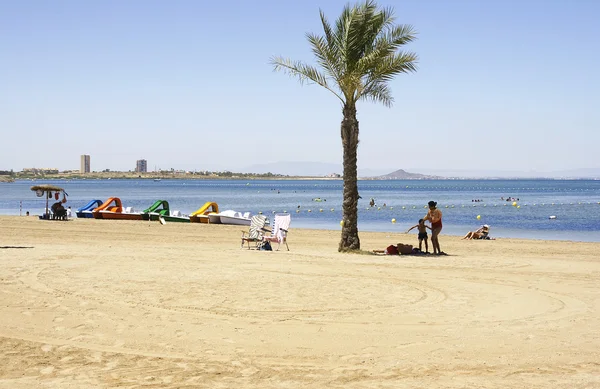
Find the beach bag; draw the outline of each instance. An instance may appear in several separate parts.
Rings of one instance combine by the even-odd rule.
[[[397,244],[397,249],[400,254],[412,254],[413,252],[413,246],[400,243]]]
[[[387,247],[385,251],[385,254],[390,255],[398,255],[399,253],[397,247],[393,245],[391,245]]]
[[[272,251],[272,249],[271,245],[269,241],[265,241],[260,248],[260,250],[265,251]]]

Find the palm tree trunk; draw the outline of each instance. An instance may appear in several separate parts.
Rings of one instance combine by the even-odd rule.
[[[343,109],[343,119],[341,125],[341,134],[343,149],[343,180],[344,184],[343,193],[343,221],[341,239],[338,250],[340,252],[360,249],[360,242],[358,234],[358,200],[357,171],[357,153],[359,129],[359,124],[356,118],[356,106],[354,102],[346,102]]]

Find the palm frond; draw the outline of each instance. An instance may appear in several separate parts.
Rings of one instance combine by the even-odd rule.
[[[412,26],[408,25],[398,25],[379,35],[375,40],[373,44],[373,48],[360,59],[357,65],[358,71],[365,73],[377,65],[381,60],[395,53],[401,46],[414,40],[416,36]]]
[[[282,71],[293,77],[298,78],[301,84],[307,83],[311,81],[323,87],[331,92],[343,102],[344,101],[337,92],[330,87],[326,77],[314,67],[299,61],[291,61],[290,59],[286,59],[282,57],[274,57],[269,61],[274,67],[274,71]]]
[[[375,66],[371,68],[367,74],[367,79],[373,80],[390,81],[395,76],[401,73],[415,72],[417,69],[416,63],[418,59],[417,54],[410,52],[404,52],[402,51],[381,59]]]
[[[348,3],[344,8],[342,12],[336,21],[334,35],[338,44],[340,51],[340,56],[342,59],[345,66],[347,67],[348,55],[348,39],[349,29],[356,12],[356,8],[351,8]]]
[[[338,62],[334,52],[330,48],[325,39],[326,38],[309,33],[307,33],[306,37],[312,47],[313,53],[317,59],[318,64],[325,70],[330,77],[337,81],[340,77],[340,73],[337,67]]]
[[[393,42],[394,45],[399,46],[409,43],[416,39],[416,32],[413,26],[409,24],[402,25],[398,25],[389,30],[388,35],[384,38],[388,41]]]
[[[320,10],[320,16],[325,38],[329,51],[335,59],[336,63],[335,64],[336,69],[341,73],[343,71],[342,67],[343,61],[341,61],[340,54],[341,42],[337,40],[337,37],[332,29],[330,24],[328,20],[322,10]]]
[[[365,94],[373,94],[373,91],[379,91],[383,85],[392,80],[397,74],[412,72],[416,71],[416,62],[417,58],[416,54],[408,52],[401,52],[387,57],[378,62],[378,65],[367,74],[362,80],[362,88],[357,89],[356,100],[364,99],[368,99],[368,96],[362,96]],[[374,99],[382,102],[387,106],[391,106],[393,98],[379,98]],[[379,92],[375,95],[382,96]]]
[[[367,55],[373,51],[377,47],[376,42],[383,36],[388,35],[390,31],[394,29],[394,24],[395,19],[393,15],[393,8],[390,7],[382,9],[379,13],[372,15],[370,22],[369,20],[370,25],[367,33],[363,35],[363,39],[361,43],[365,50],[363,55]]]
[[[375,102],[379,102],[383,103],[386,107],[391,107],[393,103],[393,98],[389,86],[384,82],[374,82],[367,85],[358,98],[364,100],[370,100]]]
[[[348,35],[348,59],[347,57],[349,71],[354,71],[356,68],[360,59],[372,49],[373,42],[382,30],[386,30],[392,25],[393,19],[393,12],[391,8],[383,9],[378,12],[376,3],[372,0],[368,0],[363,4],[357,6],[355,16],[350,24],[350,31]]]

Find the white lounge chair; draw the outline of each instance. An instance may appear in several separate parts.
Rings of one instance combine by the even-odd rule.
[[[263,242],[274,242],[278,243],[277,251],[279,250],[281,243],[285,243],[287,249],[289,252],[289,247],[287,243],[287,237],[289,228],[291,221],[291,214],[276,214],[274,220],[273,229],[270,235],[265,235],[263,238]]]

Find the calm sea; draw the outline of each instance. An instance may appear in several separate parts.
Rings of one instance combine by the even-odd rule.
[[[491,225],[491,236],[555,240],[600,241],[600,180],[448,180],[414,181],[396,180],[392,181],[359,181],[359,230],[399,233],[418,222],[426,213],[425,205],[430,200],[436,201],[443,212],[444,234],[461,235],[483,224]],[[64,188],[69,195],[67,204],[75,210],[93,199],[105,200],[109,197],[119,197],[125,206],[131,206],[138,210],[143,210],[159,199],[168,200],[172,209],[188,214],[199,208],[207,201],[216,202],[221,210],[249,211],[269,215],[275,212],[288,212],[292,214],[292,228],[338,229],[341,218],[342,181],[320,180],[160,180],[111,180],[20,180],[13,183],[0,184],[0,215],[18,215],[27,211],[34,215],[43,213],[45,200],[36,197],[29,187],[35,184],[54,184]],[[505,201],[506,197],[518,199],[516,207],[512,201]],[[377,206],[369,207],[370,198],[374,198]]]

